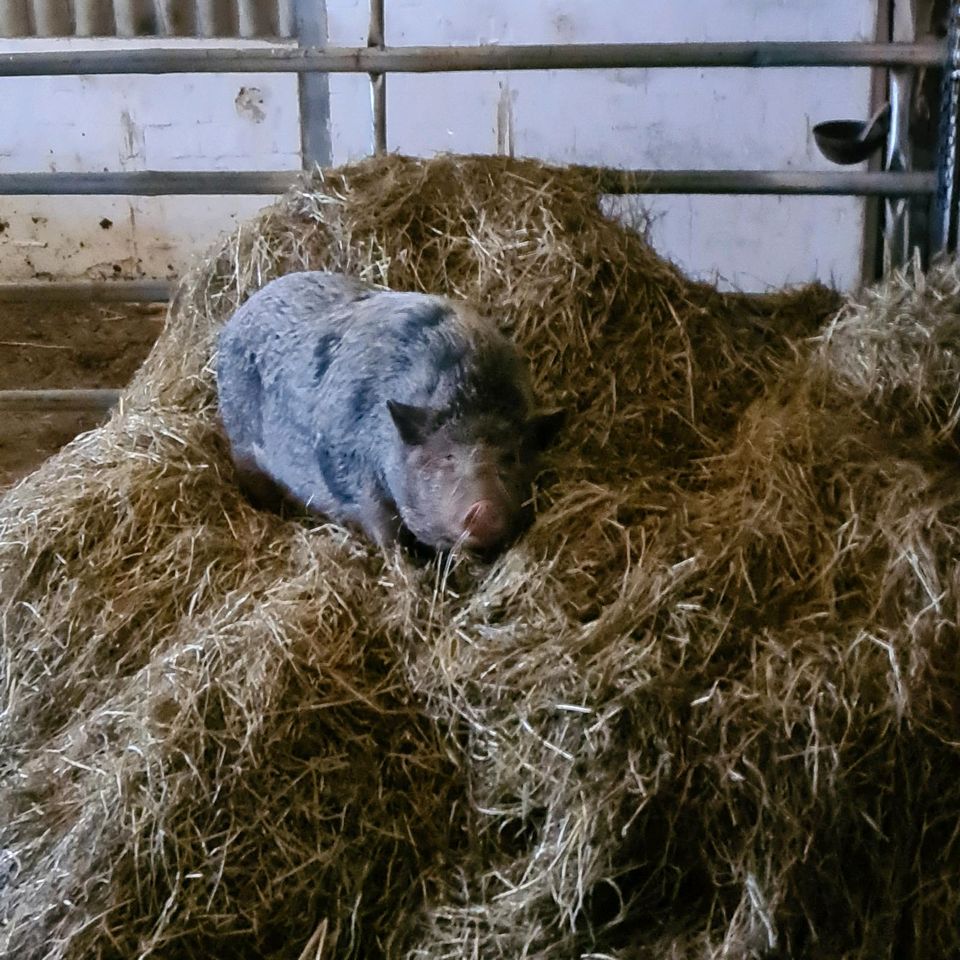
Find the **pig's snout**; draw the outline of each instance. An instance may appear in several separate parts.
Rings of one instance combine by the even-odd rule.
[[[463,521],[463,527],[468,544],[482,549],[494,546],[506,535],[508,527],[507,518],[503,510],[490,499],[484,499],[476,502],[468,509]]]

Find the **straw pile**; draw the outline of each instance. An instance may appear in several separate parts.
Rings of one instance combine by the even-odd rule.
[[[3,648],[0,723],[0,949],[6,958],[252,957],[480,958],[925,957],[954,955],[960,948],[957,812],[960,807],[960,698],[957,626],[960,478],[958,467],[960,270],[953,264],[895,279],[844,308],[817,287],[755,301],[694,284],[654,254],[640,235],[600,215],[595,186],[578,174],[507,159],[442,158],[428,162],[389,158],[331,172],[287,196],[186,279],[162,337],[109,424],[75,442],[0,501]],[[495,314],[531,356],[542,398],[574,413],[542,481],[536,525],[492,567],[385,557],[338,527],[257,513],[239,497],[216,423],[210,356],[217,327],[248,293],[278,273],[306,266],[340,269],[393,286],[467,296]]]

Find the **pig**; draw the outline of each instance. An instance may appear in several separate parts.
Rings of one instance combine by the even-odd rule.
[[[257,291],[229,318],[219,337],[216,366],[219,412],[241,486],[254,503],[266,506],[280,498],[306,511],[361,530],[382,548],[410,540],[439,552],[461,548],[494,555],[522,529],[540,454],[563,424],[564,412],[536,407],[528,369],[517,349],[491,322],[465,303],[431,295],[378,288],[338,273],[313,271],[285,274]]]

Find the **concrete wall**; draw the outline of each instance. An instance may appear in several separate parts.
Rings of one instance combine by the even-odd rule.
[[[391,76],[388,80],[389,148],[408,153],[509,151],[550,160],[641,167],[830,169],[814,148],[809,128],[819,120],[868,113],[869,70],[641,70]],[[0,79],[5,124],[0,127],[0,170],[293,169],[299,165],[299,129],[295,76],[219,76]],[[527,0],[472,0],[385,0],[388,44],[554,43],[695,40],[844,40],[873,38],[876,0],[739,0]],[[0,280],[34,276],[161,276],[181,271],[195,251],[265,202],[263,198],[0,198]],[[747,290],[816,278],[849,287],[857,283],[862,235],[863,201],[851,198],[645,197],[655,245],[690,271]],[[365,155],[371,148],[369,88],[364,76],[333,75],[330,79],[331,158],[336,164]],[[326,0],[330,43],[352,45],[366,43],[367,0]],[[2,41],[0,51],[64,45],[73,50],[118,41]]]

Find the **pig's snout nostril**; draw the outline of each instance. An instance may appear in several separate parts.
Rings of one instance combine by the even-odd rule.
[[[479,546],[490,546],[497,542],[506,532],[506,523],[502,510],[498,509],[492,500],[479,500],[471,506],[464,517],[463,526],[470,539]]]

